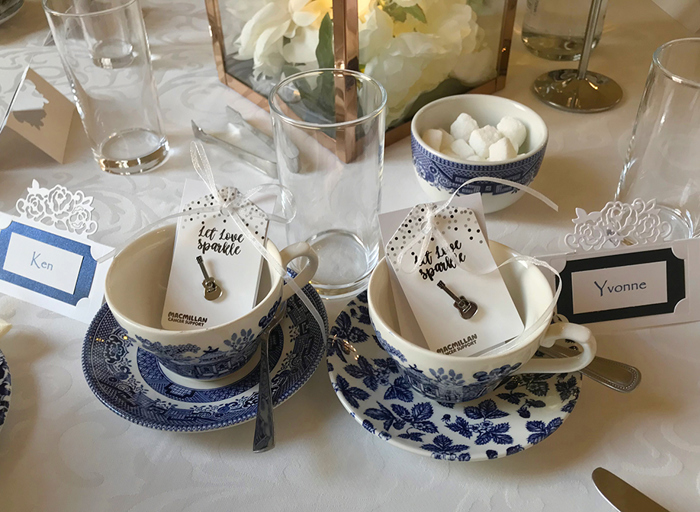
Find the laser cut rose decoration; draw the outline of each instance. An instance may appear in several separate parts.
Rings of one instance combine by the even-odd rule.
[[[59,184],[50,189],[41,187],[37,181],[33,180],[32,185],[27,190],[27,196],[18,200],[16,204],[16,208],[21,218],[32,220],[39,223],[86,237],[97,232],[97,222],[91,218],[94,209],[92,205],[93,197],[85,195],[82,191],[72,192]]]
[[[607,245],[617,247],[621,244],[632,245],[652,243],[665,240],[670,234],[672,229],[669,223],[661,221],[655,200],[644,201],[636,198],[632,203],[626,203],[615,201],[608,202],[602,210],[589,213],[580,208],[576,208],[577,218],[572,220],[575,225],[574,232],[566,235],[564,241],[572,249],[586,251],[599,250]]]

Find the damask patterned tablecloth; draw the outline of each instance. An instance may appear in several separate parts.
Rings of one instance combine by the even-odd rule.
[[[133,425],[110,412],[92,395],[81,373],[80,350],[87,326],[6,296],[0,296],[0,316],[15,326],[0,342],[12,370],[12,405],[0,439],[0,511],[120,511],[341,510],[372,511],[432,510],[545,512],[611,510],[592,485],[590,474],[595,467],[604,465],[673,511],[690,512],[700,510],[700,350],[696,325],[657,328],[599,337],[599,355],[631,362],[643,371],[644,381],[634,393],[622,396],[584,378],[580,400],[572,415],[554,435],[535,448],[508,458],[476,463],[443,462],[402,451],[365,432],[345,411],[335,396],[323,365],[302,390],[275,411],[277,447],[266,454],[252,454],[253,423],[205,434],[164,433]],[[165,166],[147,176],[113,177],[98,171],[76,117],[64,166],[8,133],[0,135],[0,210],[10,212],[33,178],[48,186],[58,183],[93,196],[100,228],[94,239],[115,246],[138,229],[175,210],[186,178],[194,177],[188,155],[191,118],[216,131],[225,125],[224,105],[232,105],[258,126],[268,130],[268,115],[218,82],[202,0],[146,0],[142,1],[167,132],[173,151]],[[556,111],[538,102],[528,88],[537,75],[562,65],[538,59],[525,51],[516,28],[507,86],[500,94],[528,105],[542,115],[550,128],[550,143],[535,187],[561,206],[557,215],[530,196],[488,218],[490,237],[529,255],[560,250],[560,240],[570,227],[575,208],[600,209],[613,195],[653,50],[667,40],[689,35],[685,29],[649,0],[618,0],[610,3],[602,41],[592,56],[591,68],[615,78],[625,90],[622,104],[606,114],[577,115]],[[18,15],[0,28],[0,108],[5,108],[22,69],[29,64],[66,94],[70,91],[54,47],[42,46],[48,30],[39,2],[28,1]],[[408,139],[387,148],[382,209],[386,212],[427,200],[419,187],[411,163]],[[213,147],[210,155],[226,183],[245,189],[266,180]],[[343,305],[328,303],[331,320]]]

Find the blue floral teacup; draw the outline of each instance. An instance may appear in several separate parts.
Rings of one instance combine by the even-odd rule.
[[[124,331],[122,335],[132,338],[145,350],[155,355],[162,366],[180,376],[202,380],[211,380],[223,377],[241,368],[251,359],[259,344],[258,336],[272,319],[280,305],[294,292],[290,286],[284,286],[281,277],[265,263],[259,288],[257,305],[247,314],[223,324],[202,329],[177,331],[161,329],[161,318],[172,258],[175,230],[174,225],[150,232],[131,243],[116,256],[106,276],[105,296],[112,313]],[[307,258],[307,265],[293,280],[301,287],[308,283],[316,271],[318,260],[314,250],[306,243],[293,244],[280,252],[268,239],[267,249],[285,269],[291,260],[302,257]]]
[[[413,388],[428,398],[443,402],[454,403],[477,399],[493,390],[509,375],[524,373],[564,373],[580,370],[589,364],[595,356],[596,340],[585,326],[567,323],[549,324],[553,313],[553,294],[548,281],[536,266],[518,262],[500,268],[501,274],[525,325],[524,333],[507,344],[505,349],[490,355],[472,357],[439,354],[409,341],[400,335],[387,262],[384,258],[379,262],[370,279],[368,290],[369,314],[379,342],[396,362],[401,373],[409,381]],[[581,345],[582,351],[576,356],[559,359],[532,358],[540,345],[550,347],[559,339],[573,340]],[[518,254],[497,242],[490,242],[491,250],[497,265]]]

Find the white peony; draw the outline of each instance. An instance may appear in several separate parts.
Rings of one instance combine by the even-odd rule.
[[[387,125],[403,117],[407,110],[422,93],[432,90],[451,76],[469,85],[481,83],[495,74],[495,54],[485,43],[484,32],[477,23],[477,16],[465,0],[394,0],[385,13],[383,8],[389,1],[358,0],[360,62],[365,72],[383,84],[388,94]],[[253,4],[259,9],[245,23],[235,44],[236,59],[253,61],[253,84],[262,84],[281,79],[285,64],[301,69],[317,68],[316,51],[319,41],[319,27],[325,15],[332,12],[332,0],[233,0],[239,13],[249,13]]]

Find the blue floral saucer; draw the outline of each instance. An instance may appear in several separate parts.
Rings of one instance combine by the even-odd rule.
[[[365,429],[391,444],[408,451],[438,459],[465,461],[487,460],[515,454],[541,442],[558,429],[574,408],[578,399],[582,375],[578,372],[566,374],[523,374],[508,378],[495,390],[474,401],[457,404],[442,403],[427,398],[415,391],[400,374],[395,362],[381,346],[370,323],[366,291],[348,303],[338,317],[330,332],[327,361],[328,369],[333,388],[342,404]]]
[[[8,365],[2,352],[0,352],[0,431],[5,422],[10,403],[11,385],[11,378]]]
[[[136,424],[160,430],[187,432],[200,432],[228,427],[250,420],[256,416],[259,378],[258,354],[242,368],[228,377],[215,381],[202,382],[178,376],[160,365],[155,356],[137,347],[134,341],[125,336],[106,303],[95,316],[85,338],[82,355],[83,369],[88,384],[97,398],[118,415]],[[318,366],[324,353],[323,337],[319,327],[309,311],[298,297],[294,296],[288,300],[286,318],[271,332],[269,354],[273,401],[276,406],[287,400],[306,383]],[[307,285],[303,290],[322,316],[327,327],[327,316],[322,301],[311,286]]]

